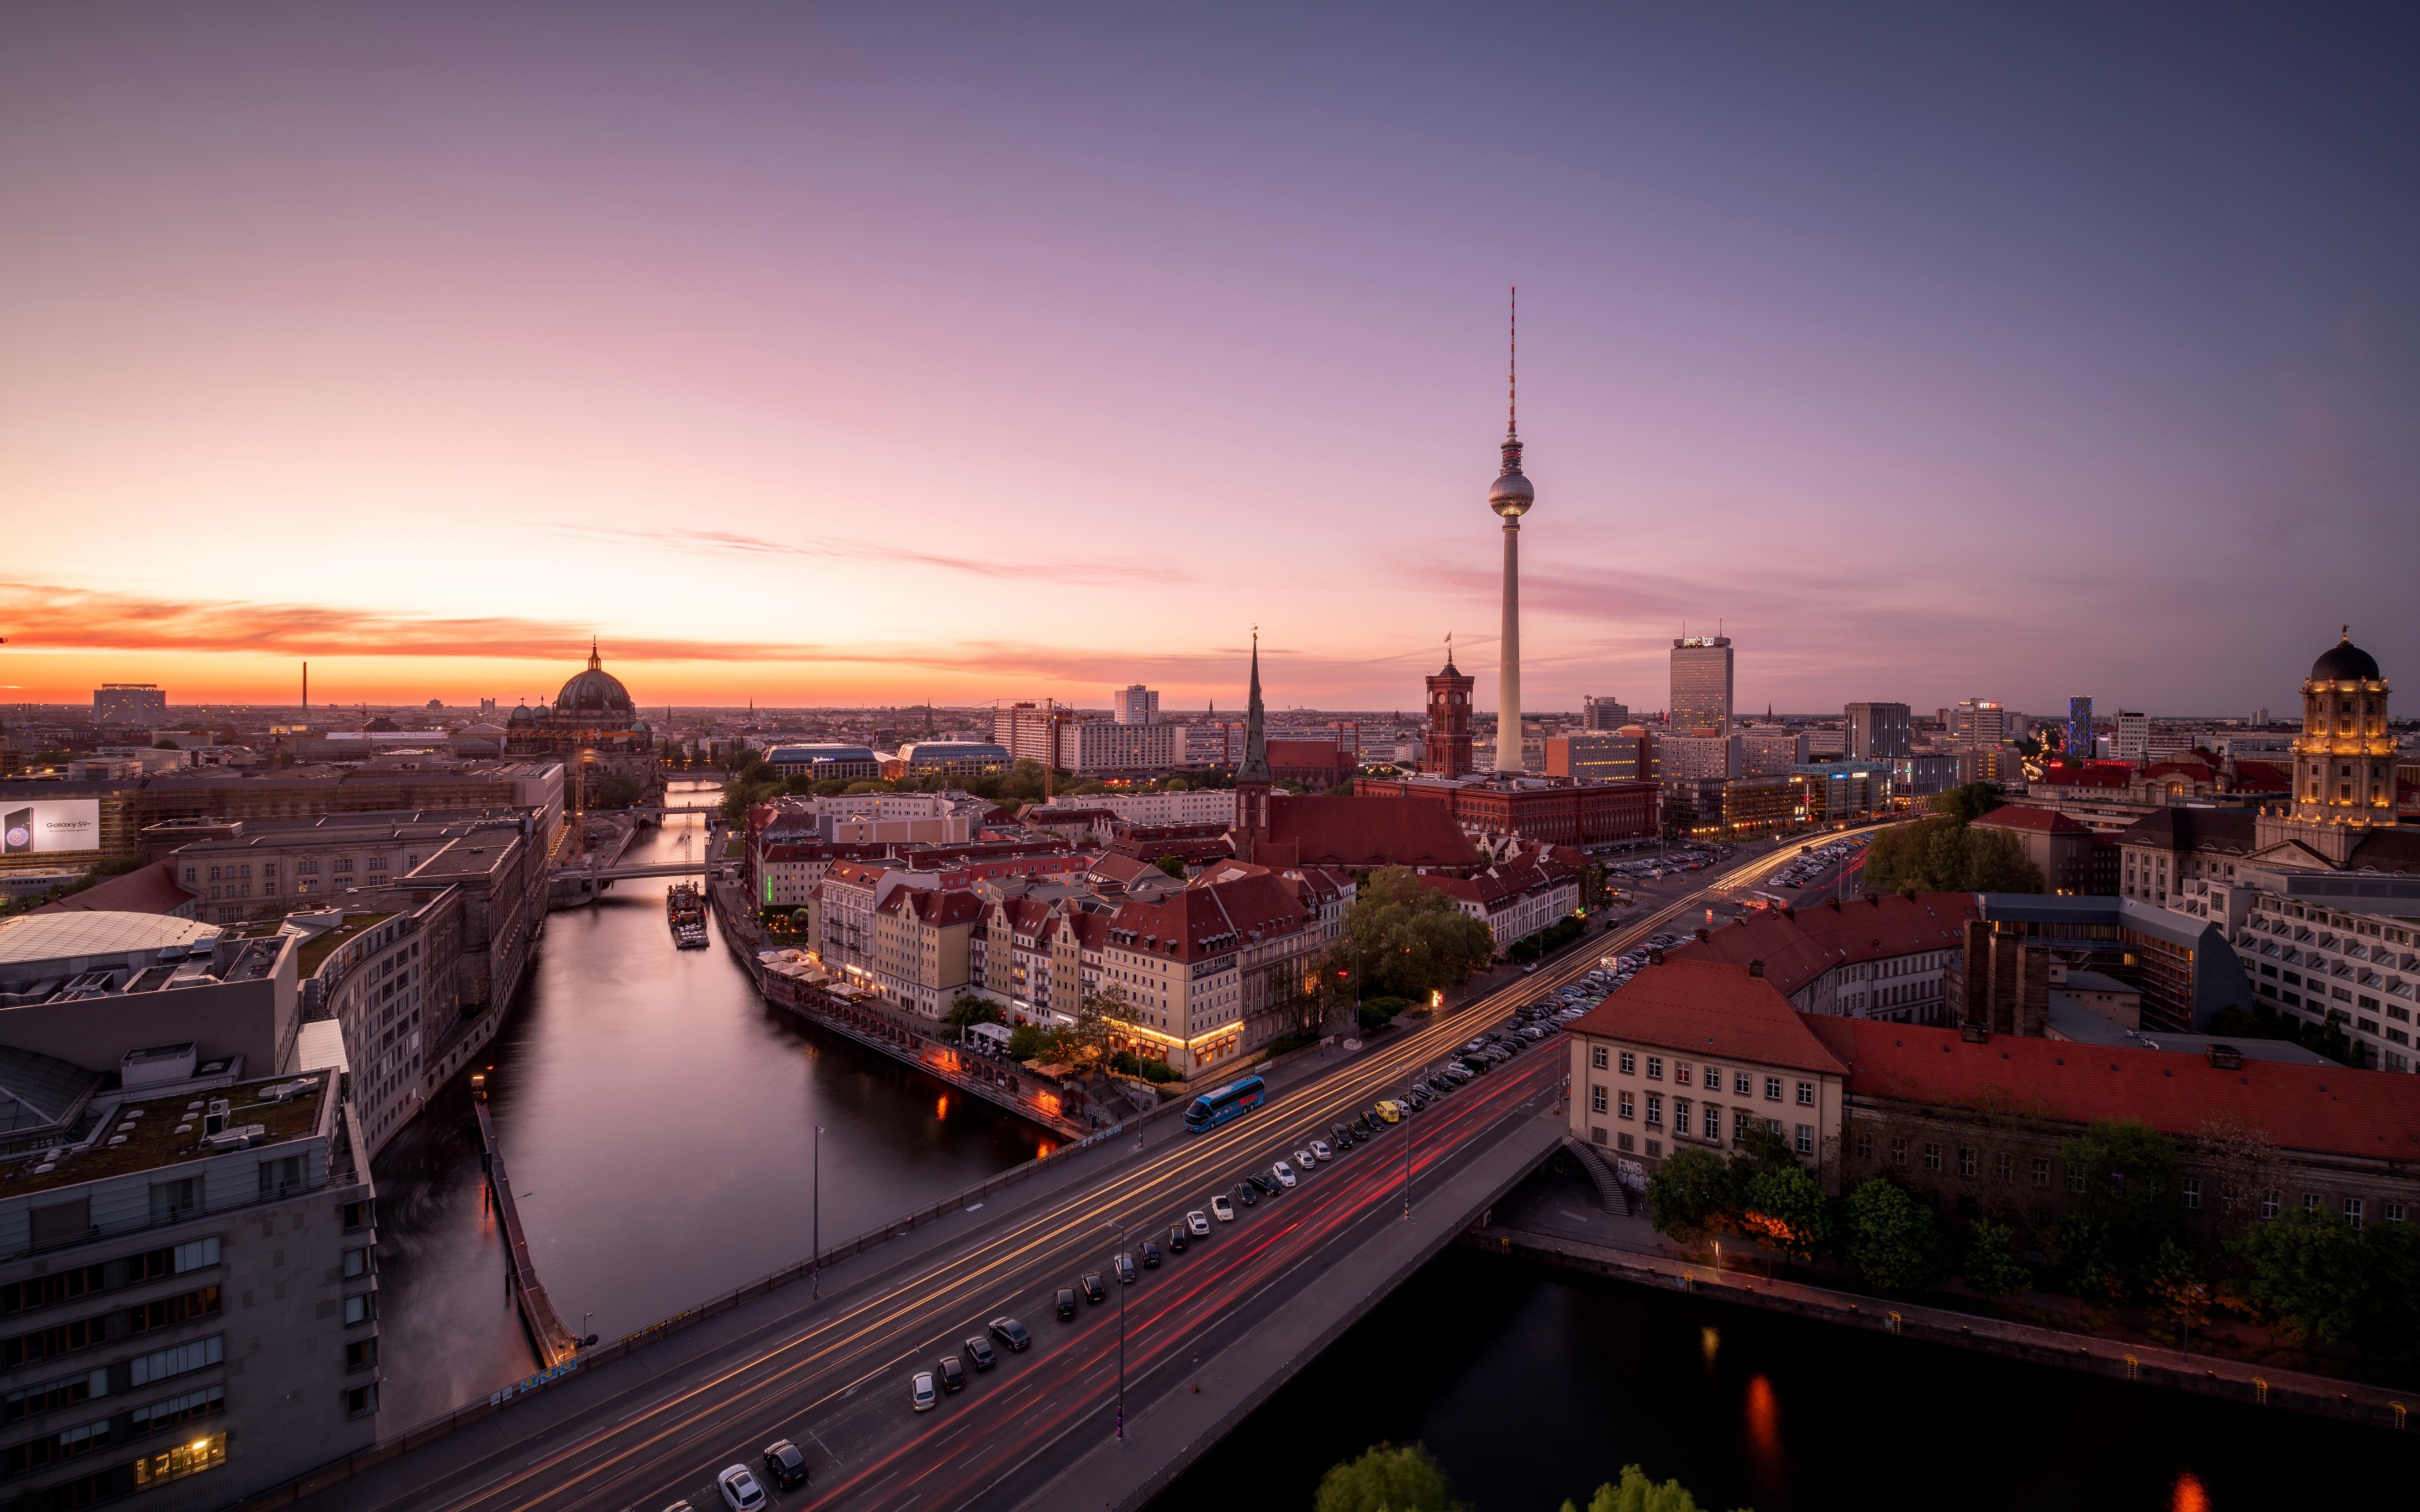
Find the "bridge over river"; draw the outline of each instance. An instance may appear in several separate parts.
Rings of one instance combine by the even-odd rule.
[[[1406,1082],[1522,1003],[1584,973],[1605,948],[1630,943],[1703,905],[1703,892],[1679,901],[1436,1022],[1386,1036],[1357,1055],[1295,1060],[1270,1072],[1271,1098],[1260,1111],[1200,1136],[1165,1116],[1005,1177],[696,1310],[588,1351],[540,1389],[464,1409],[244,1504],[475,1512],[720,1505],[711,1475],[786,1436],[813,1463],[813,1487],[775,1497],[775,1505],[891,1508],[1137,1507],[1539,1165],[1562,1142],[1563,1042],[1554,1039],[1306,1176],[1298,1189],[1239,1210],[1234,1220],[1063,1321],[1054,1317],[1052,1292],[1151,1238],[1167,1246],[1172,1223]],[[908,1379],[1003,1315],[1021,1319],[1034,1339],[923,1414],[910,1412]],[[808,1201],[799,1172],[752,1172],[769,1203]],[[1710,891],[1735,887],[1782,862],[1773,853],[1711,880]]]

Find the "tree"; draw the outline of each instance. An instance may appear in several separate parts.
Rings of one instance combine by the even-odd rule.
[[[1314,1512],[1462,1512],[1451,1499],[1450,1485],[1441,1467],[1424,1445],[1399,1446],[1382,1442],[1354,1459],[1334,1465],[1323,1477],[1314,1494]]]
[[[163,737],[154,741],[151,748],[161,750],[177,750],[181,748],[177,741],[170,738]]]
[[[1422,886],[1408,868],[1389,867],[1373,872],[1358,890],[1342,935],[1328,949],[1321,972],[1323,980],[1351,981],[1357,966],[1361,995],[1387,995],[1425,1001],[1433,992],[1454,985],[1493,958],[1493,940],[1486,924],[1465,914],[1447,894]]]
[[[2152,1257],[2145,1288],[2152,1308],[2179,1325],[2184,1333],[2208,1323],[2212,1295],[2193,1253],[2173,1238],[2163,1242]]]
[[[2324,1207],[2288,1211],[2277,1219],[2255,1225],[2226,1246],[2247,1266],[2246,1287],[2252,1297],[2277,1317],[2288,1336],[2325,1344],[2337,1344],[2351,1336],[2367,1304],[2375,1254],[2342,1215]]]
[[[2061,1145],[2061,1157],[2071,1174],[2084,1177],[2084,1192],[2071,1202],[2061,1230],[2063,1249],[2072,1233],[2071,1271],[2090,1270],[2095,1286],[2122,1286],[2147,1280],[2163,1243],[2176,1237],[2182,1223],[2176,1142],[2137,1119],[2098,1120]]]
[[[1156,868],[1172,879],[1183,880],[1185,873],[1184,863],[1172,854],[1157,858],[1154,863]]]
[[[1962,1277],[1976,1292],[1991,1297],[2013,1295],[2031,1288],[2033,1274],[2016,1257],[2014,1230],[2008,1226],[1981,1218],[1968,1227]]]
[[[2368,1227],[2364,1235],[2369,1257],[2369,1283],[2359,1336],[2366,1346],[2383,1353],[2408,1354],[2420,1346],[2420,1226],[2405,1223],[2387,1223]]]
[[[1793,1163],[1785,1166],[1761,1171],[1748,1178],[1743,1195],[1743,1229],[1763,1243],[1800,1262],[1810,1260],[1830,1240],[1833,1227],[1829,1204],[1819,1183],[1807,1170]]]
[[[2043,892],[2044,879],[2012,837],[1995,828],[1976,828],[1955,814],[1940,814],[1883,831],[1868,849],[1867,886],[1878,891],[1978,891]]]
[[[971,993],[962,993],[955,998],[944,1020],[953,1030],[962,1036],[975,1024],[1004,1024],[1007,1018],[999,1006]]]
[[[1049,1037],[1038,1026],[1027,1023],[1016,1026],[1011,1032],[1008,1047],[1011,1057],[1021,1062],[1038,1058],[1050,1048]]]
[[[1123,986],[1114,984],[1086,995],[1078,1005],[1074,1026],[1067,1035],[1076,1046],[1106,1054],[1112,1035],[1119,1026],[1137,1025],[1140,1019],[1139,1011],[1127,999]]]
[[[1648,1182],[1645,1194],[1654,1228],[1685,1243],[1696,1244],[1712,1233],[1730,1227],[1734,1191],[1730,1167],[1711,1151],[1696,1147],[1683,1147],[1665,1159]]]
[[[1675,1479],[1658,1485],[1648,1479],[1640,1466],[1634,1464],[1623,1466],[1619,1482],[1601,1485],[1589,1503],[1587,1512],[1701,1512],[1701,1507],[1690,1491]],[[1573,1503],[1566,1499],[1561,1512],[1579,1512]]]
[[[1845,1250],[1850,1262],[1869,1283],[1890,1289],[1912,1290],[1929,1286],[1937,1273],[1940,1236],[1933,1211],[1903,1188],[1878,1176],[1854,1188],[1845,1203]]]
[[[1977,781],[1935,795],[1928,801],[1932,813],[1952,819],[1961,825],[1968,825],[1996,807],[2001,789],[1989,781]]]

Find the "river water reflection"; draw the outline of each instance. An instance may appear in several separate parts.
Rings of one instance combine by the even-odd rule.
[[[1326,1469],[1380,1441],[1426,1443],[1475,1512],[1554,1512],[1568,1497],[1584,1507],[1594,1488],[1635,1461],[1657,1480],[1680,1478],[1708,1509],[1752,1507],[1758,1512],[2230,1512],[2304,1504],[2407,1504],[2411,1444],[2392,1433],[2196,1397],[1564,1273],[1454,1248],[1397,1291],[1154,1502],[1149,1512],[1225,1512],[1247,1484],[1254,1505],[1306,1509]]]
[[[619,882],[597,906],[551,915],[521,998],[489,1053],[492,1110],[541,1277],[567,1323],[613,1338],[810,1254],[813,1129],[822,1125],[821,1230],[828,1245],[1036,1155],[1051,1135],[840,1038],[804,1028],[768,1010],[717,935],[710,950],[677,951],[664,922],[664,881]],[[501,1242],[482,1204],[479,1148],[465,1089],[458,1083],[382,1152],[375,1170],[380,1202],[383,1423],[392,1432],[520,1379],[536,1366],[505,1288]],[[634,845],[630,859],[673,858],[705,842],[700,819],[676,816]],[[705,801],[713,791],[675,787],[674,800]]]

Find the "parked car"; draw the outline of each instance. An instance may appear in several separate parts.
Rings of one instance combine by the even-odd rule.
[[[938,1394],[933,1374],[929,1371],[917,1371],[911,1379],[911,1404],[914,1412],[921,1412],[933,1410],[938,1404]]]
[[[1032,1344],[1032,1335],[1021,1322],[1013,1317],[1003,1316],[991,1320],[988,1331],[1013,1352],[1021,1352]]]
[[[721,1471],[717,1477],[717,1486],[726,1505],[734,1512],[759,1512],[767,1505],[768,1496],[762,1485],[745,1464],[734,1464]]]
[[[1056,1289],[1054,1296],[1054,1307],[1057,1318],[1062,1320],[1071,1319],[1076,1316],[1078,1309],[1078,1294],[1072,1287],[1063,1287]]]
[[[1086,1300],[1096,1304],[1106,1302],[1108,1294],[1100,1273],[1085,1273],[1079,1278],[1079,1285]]]
[[[1234,1191],[1235,1199],[1246,1207],[1256,1205],[1259,1196],[1259,1188],[1250,1179],[1237,1182]]]
[[[1333,1147],[1340,1149],[1349,1149],[1355,1141],[1349,1126],[1341,1121],[1332,1125],[1328,1134]]]
[[[1188,1246],[1188,1230],[1184,1223],[1180,1222],[1170,1227],[1167,1247],[1170,1254],[1183,1254]]]
[[[996,1363],[997,1357],[988,1339],[980,1334],[968,1336],[962,1343],[968,1357],[978,1371],[991,1369]],[[1060,1288],[1066,1293],[1072,1309],[1073,1294],[1069,1288]]]
[[[954,1393],[963,1389],[967,1380],[967,1372],[963,1362],[956,1355],[944,1355],[938,1361],[938,1373],[942,1391]]]
[[[1466,1066],[1458,1061],[1448,1063],[1441,1072],[1451,1084],[1460,1085],[1473,1079],[1475,1073]]]
[[[1297,1179],[1294,1168],[1282,1160],[1274,1163],[1269,1173],[1280,1189],[1291,1189],[1296,1184]]]
[[[1140,1246],[1140,1259],[1144,1269],[1156,1269],[1163,1261],[1163,1252],[1157,1242],[1153,1241],[1146,1241]]]
[[[1186,1226],[1194,1238],[1206,1238],[1212,1233],[1211,1219],[1200,1210],[1191,1210],[1186,1216]],[[1224,1201],[1223,1197],[1212,1198],[1213,1208]]]
[[[1233,1222],[1234,1218],[1233,1203],[1225,1194],[1215,1196],[1210,1199],[1210,1213],[1217,1222],[1223,1223]]]
[[[1335,1159],[1335,1149],[1323,1140],[1313,1139],[1308,1148],[1310,1153],[1316,1162],[1329,1162]]]
[[[1112,1258],[1112,1272],[1122,1285],[1131,1284],[1140,1276],[1132,1253],[1121,1252]]]
[[[1406,1102],[1412,1110],[1417,1111],[1424,1107],[1431,1099],[1430,1095],[1423,1090],[1424,1084],[1416,1085],[1407,1091]]]
[[[786,1490],[806,1484],[809,1479],[809,1467],[803,1453],[788,1439],[781,1439],[767,1446],[762,1455],[762,1460],[768,1474],[779,1489]]]

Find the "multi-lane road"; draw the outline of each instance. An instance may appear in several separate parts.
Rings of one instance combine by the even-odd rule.
[[[1156,1239],[1212,1196],[1390,1094],[1517,1007],[1584,975],[1602,952],[1687,923],[1708,896],[1751,884],[1797,849],[1792,845],[1731,867],[1687,894],[1437,1022],[1381,1041],[1350,1062],[1206,1134],[1168,1136],[1078,1189],[1038,1196],[900,1268],[835,1294],[784,1330],[720,1357],[619,1367],[627,1382],[575,1414],[514,1410],[323,1492],[353,1508],[660,1510],[684,1498],[701,1512],[721,1505],[712,1476],[785,1436],[804,1449],[814,1469],[810,1487],[773,1497],[776,1507],[835,1504],[876,1509],[1005,1505],[1112,1429],[1123,1353],[1127,1407],[1187,1385],[1186,1375],[1368,1235],[1455,1170],[1493,1127],[1547,1105],[1560,1089],[1565,1061],[1553,1039],[1303,1178],[1297,1189],[1262,1201],[1123,1288],[1111,1274],[1111,1254]],[[1002,1314],[1021,1319],[1034,1338],[923,1414],[910,1411],[908,1381]],[[1052,1294],[1088,1270],[1101,1272],[1111,1295],[1064,1322],[1053,1316]]]

